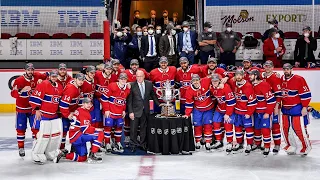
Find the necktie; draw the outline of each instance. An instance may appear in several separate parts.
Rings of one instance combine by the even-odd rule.
[[[150,47],[151,45],[150,55],[153,56],[153,52],[154,54],[153,49],[153,39],[151,35],[150,37],[150,45],[151,43]]]
[[[144,95],[145,93],[143,83],[139,83],[140,85],[140,90],[142,99],[144,99]]]

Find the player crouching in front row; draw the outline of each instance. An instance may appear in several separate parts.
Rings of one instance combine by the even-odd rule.
[[[92,118],[91,120],[90,109],[93,107],[91,99],[85,97],[82,102],[82,107],[80,107],[74,112],[73,116],[73,120],[70,127],[69,134],[70,142],[76,151],[66,154],[64,152],[60,151],[59,155],[54,159],[54,163],[58,163],[62,157],[64,157],[69,160],[80,162],[83,162],[87,160],[87,148],[86,143],[90,141],[92,145],[89,157],[88,162],[99,162],[103,159],[97,156],[98,149],[101,149],[101,145],[104,137],[103,131],[96,131],[95,128],[91,124]]]

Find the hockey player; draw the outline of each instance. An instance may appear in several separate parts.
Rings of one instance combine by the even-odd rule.
[[[175,78],[175,81],[179,83],[180,85],[180,89],[179,87],[180,93],[180,113],[183,114],[184,114],[185,110],[186,92],[187,90],[190,86],[191,79],[193,74],[199,74],[201,73],[201,69],[198,66],[190,65],[188,59],[185,57],[181,57],[179,60],[179,61],[181,68],[178,68]]]
[[[83,85],[85,76],[81,73],[78,73],[73,81],[72,81],[68,84],[66,86],[63,91],[61,100],[59,104],[60,111],[62,116],[63,132],[63,134],[60,148],[66,155],[67,151],[65,148],[65,144],[67,132],[69,131],[70,123],[72,120],[74,111],[78,108],[78,106],[81,96],[81,86]]]
[[[213,57],[209,57],[207,63],[207,65],[203,66],[202,71],[202,77],[207,77],[212,75],[213,74],[218,74],[222,77],[221,82],[223,84],[227,82],[229,78],[232,78],[231,75],[222,68],[217,67],[217,59]]]
[[[283,130],[284,138],[286,145],[284,148],[288,155],[295,154],[297,150],[299,155],[305,156],[309,153],[311,149],[311,145],[309,140],[309,136],[307,130],[307,126],[309,123],[308,113],[307,109],[309,104],[311,100],[311,93],[309,88],[304,78],[298,75],[292,73],[292,64],[287,63],[283,65],[284,74],[281,79],[282,87],[282,106],[281,110],[283,114],[282,115]],[[302,144],[302,149],[297,149],[299,144]]]
[[[222,84],[221,81],[221,77],[217,74],[212,74],[211,76],[211,80],[212,86],[210,90],[212,95],[217,99],[218,104],[215,113],[214,111],[213,122],[213,127],[216,141],[214,145],[211,147],[214,149],[219,149],[223,147],[223,142],[222,131],[221,122],[224,122],[224,128],[226,131],[227,142],[226,151],[228,155],[232,151],[233,133],[233,126],[235,118],[234,109],[236,102],[235,98],[231,89],[229,85],[227,84]]]
[[[184,118],[189,118],[192,112],[193,118],[194,132],[195,136],[196,146],[196,150],[199,152],[201,145],[200,141],[202,136],[202,130],[205,137],[206,144],[205,145],[207,151],[210,151],[211,147],[210,142],[211,144],[212,138],[212,130],[213,108],[213,103],[210,92],[211,80],[208,78],[204,78],[200,80],[200,76],[197,74],[193,74],[190,87],[186,90],[186,108]]]
[[[95,78],[94,76],[96,86],[95,95],[93,99],[94,107],[93,114],[94,112],[95,121],[92,125],[97,128],[103,128],[103,120],[101,108],[101,98],[102,94],[107,93],[107,88],[109,84],[113,82],[117,82],[118,80],[117,76],[114,74],[112,74],[113,69],[111,64],[110,63],[106,63],[105,65],[104,63],[104,67],[103,71],[96,71]]]
[[[121,72],[125,70],[124,69],[122,65],[121,65],[119,60],[117,59],[113,59],[110,61],[113,68],[113,70],[112,74],[115,74],[117,77],[118,78]]]
[[[243,69],[245,73],[244,75],[244,79],[249,82],[250,82],[249,73],[250,72],[253,70],[260,70],[261,73],[262,70],[261,69],[257,67],[253,67],[252,64],[253,64],[250,57],[244,57],[242,64],[243,64]]]
[[[122,128],[124,121],[126,106],[126,99],[130,92],[130,86],[127,82],[128,77],[127,77],[126,73],[120,73],[119,78],[119,82],[117,82],[111,83],[108,87],[108,92],[102,95],[102,105],[105,119],[104,120],[104,128],[105,144],[107,152],[111,152],[112,151],[110,141],[110,139],[112,127],[115,127],[115,142],[116,142],[114,150],[115,151],[122,153],[124,150],[121,144],[120,139],[121,141]]]
[[[67,74],[67,68],[66,64],[62,63],[60,63],[58,69],[58,78],[57,83],[59,83],[64,89],[68,83],[72,80],[72,77],[71,76]]]
[[[274,111],[276,100],[272,92],[271,87],[267,82],[260,80],[262,79],[259,71],[257,70],[253,70],[249,72],[249,78],[253,85],[255,94],[257,99],[257,103],[256,110],[254,114],[254,141],[255,143],[251,150],[253,151],[256,149],[263,149],[261,146],[261,135],[263,136],[264,148],[263,154],[265,157],[269,155],[270,150],[271,136],[271,125],[272,127],[271,121],[272,115]]]
[[[236,99],[235,112],[236,116],[234,125],[235,125],[236,138],[237,142],[234,146],[233,150],[235,153],[242,149],[243,149],[243,133],[242,131],[245,127],[247,146],[245,150],[246,155],[248,155],[251,151],[252,146],[253,142],[254,129],[253,128],[253,121],[252,116],[255,110],[257,103],[253,87],[249,82],[244,79],[244,72],[242,69],[238,69],[235,73],[236,84],[235,89],[235,95]]]
[[[96,131],[95,128],[91,124],[91,118],[90,111],[92,107],[92,101],[88,98],[83,98],[82,106],[77,109],[73,114],[72,121],[69,132],[70,143],[74,146],[75,151],[67,154],[60,152],[58,156],[54,160],[55,163],[58,163],[62,157],[72,161],[83,162],[87,160],[87,148],[86,143],[90,141],[92,145],[91,148],[91,153],[90,151],[88,162],[98,162],[102,160],[102,158],[97,156],[96,152],[97,153],[101,146],[103,139],[103,131]]]
[[[34,67],[32,63],[28,63],[25,67],[25,74],[17,78],[14,82],[13,87],[11,92],[11,96],[16,99],[16,125],[17,139],[19,151],[19,156],[24,158],[25,154],[24,145],[25,135],[25,131],[26,133],[28,118],[29,120],[29,125],[32,131],[32,135],[34,138],[37,131],[37,130],[32,128],[33,126],[34,120],[32,114],[32,109],[29,103],[29,98],[36,86],[38,84],[43,80],[47,78],[46,74],[42,74],[40,73],[34,72]]]
[[[164,56],[160,58],[159,62],[160,68],[153,69],[150,73],[150,81],[152,81],[154,85],[154,90],[156,93],[157,89],[162,89],[163,83],[165,83],[168,79],[170,82],[172,87],[174,86],[175,82],[176,71],[176,67],[172,66],[168,66],[168,62],[167,57],[164,57]],[[160,113],[161,110],[160,107],[155,105],[154,110],[155,113]],[[163,103],[163,99],[162,101],[159,96],[158,94],[159,103]]]
[[[269,60],[264,63],[264,68],[265,72],[262,73],[262,77],[270,84],[273,94],[274,95],[276,99],[276,103],[272,119],[272,135],[275,146],[274,145],[273,152],[274,154],[278,154],[279,150],[280,150],[281,138],[281,133],[279,120],[280,106],[282,94],[281,83],[281,79],[279,74],[275,72],[273,72],[273,68],[274,66],[272,61]]]
[[[51,71],[50,74],[49,80],[45,80],[37,86],[33,92],[29,102],[32,108],[33,112],[35,116],[34,118],[35,122],[34,124],[39,131],[37,134],[37,139],[32,149],[32,157],[33,161],[37,164],[44,164],[48,158],[48,160],[53,160],[58,154],[58,150],[61,142],[62,136],[62,122],[57,113],[59,106],[59,102],[62,94],[63,88],[60,84],[57,83],[58,75],[58,71]]]

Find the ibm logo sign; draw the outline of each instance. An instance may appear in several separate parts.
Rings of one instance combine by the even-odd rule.
[[[31,26],[35,27],[39,27],[41,26],[38,18],[40,14],[40,11],[38,10],[34,10],[31,12],[30,12],[27,10],[1,10],[1,26],[8,27],[6,26],[12,27],[16,27],[20,26],[24,27]]]
[[[69,11],[61,10],[63,11],[58,11],[58,13],[60,16],[60,22],[58,23],[58,27],[98,27],[99,25],[97,22],[97,15],[100,13],[97,11],[90,11],[92,12],[84,11]]]

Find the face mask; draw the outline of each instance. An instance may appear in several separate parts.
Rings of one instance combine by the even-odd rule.
[[[160,34],[161,32],[161,30],[156,30],[156,34]]]
[[[138,14],[134,16],[137,18],[139,18],[141,16]]]
[[[137,35],[140,36],[142,35],[142,32],[137,32]]]
[[[207,28],[209,29],[206,31],[211,32],[213,31],[212,28]]]
[[[148,32],[151,36],[154,32],[154,30],[150,29],[149,31],[148,29]]]
[[[231,32],[232,28],[230,27],[228,27],[227,30],[229,32]]]
[[[171,34],[174,35],[176,34],[176,30],[171,30]]]
[[[310,34],[308,33],[304,33],[304,34],[305,37],[309,37]]]
[[[117,35],[119,37],[123,36],[123,33],[121,32],[117,32],[116,36]]]
[[[188,30],[187,26],[186,28],[185,26],[183,29],[184,32],[187,32]]]
[[[277,40],[280,36],[280,34],[278,32],[276,35],[275,33],[275,38],[277,38]]]
[[[164,12],[163,17],[167,17],[167,14],[165,13]]]
[[[146,35],[144,36],[148,35],[148,32],[143,32],[143,35]]]
[[[274,25],[271,24],[269,27],[271,28],[269,29],[274,28]]]

